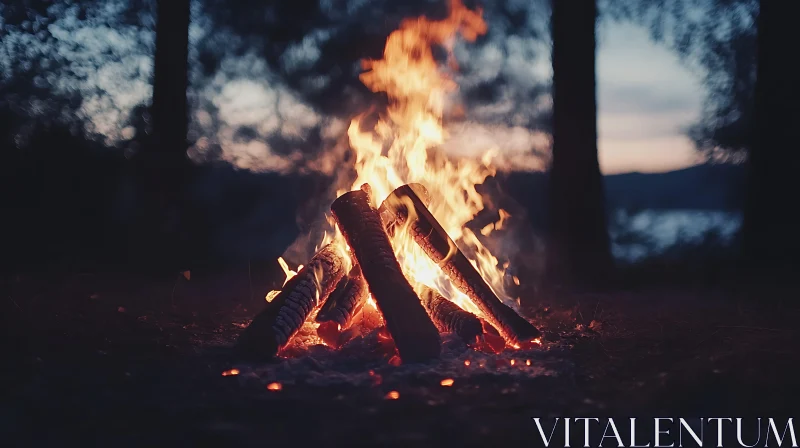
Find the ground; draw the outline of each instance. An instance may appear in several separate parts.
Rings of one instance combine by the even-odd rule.
[[[458,347],[448,348],[446,359],[428,366],[391,366],[382,361],[361,364],[315,355],[275,364],[254,363],[235,358],[229,348],[244,324],[262,306],[263,294],[278,277],[256,275],[252,267],[242,266],[221,272],[161,277],[90,272],[16,274],[3,279],[3,313],[8,331],[0,377],[5,398],[0,405],[0,434],[8,446],[105,446],[206,445],[229,446],[338,445],[425,446],[534,446],[538,436],[531,417],[577,416],[791,416],[793,403],[788,398],[800,392],[795,376],[800,354],[796,349],[797,288],[702,287],[620,290],[598,294],[543,292],[525,310],[548,334],[540,351],[486,357]],[[283,390],[270,392],[265,384],[279,379]],[[439,385],[444,376],[455,379],[451,388]],[[222,371],[239,367],[240,375],[222,376]],[[391,390],[400,392],[398,400],[385,399]]]

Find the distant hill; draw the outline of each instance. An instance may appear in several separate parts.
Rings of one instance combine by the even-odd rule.
[[[701,165],[664,173],[627,173],[604,176],[607,204],[610,209],[692,209],[715,210],[734,210],[740,207],[743,189],[745,170],[743,165],[718,164],[714,165]],[[531,217],[543,216],[548,174],[539,172],[512,172],[510,173],[498,173],[497,180],[504,190],[518,202],[529,210]]]
[[[605,176],[605,185],[608,204],[614,208],[634,208],[728,210],[740,208],[745,174],[745,169],[743,165],[718,164],[716,165],[700,165],[680,170],[663,173],[629,173]]]

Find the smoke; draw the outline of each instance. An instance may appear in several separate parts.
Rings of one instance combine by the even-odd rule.
[[[492,160],[493,166],[502,171],[543,171],[546,166],[550,144],[549,134],[539,131],[535,131],[523,126],[511,126],[500,124],[486,124],[479,122],[465,121],[447,127],[448,137],[443,147],[446,153],[454,156],[478,158],[484,156],[488,151],[493,154]]]

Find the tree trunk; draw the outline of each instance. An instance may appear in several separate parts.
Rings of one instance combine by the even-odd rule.
[[[757,77],[755,89],[755,143],[749,154],[748,191],[745,207],[743,230],[744,252],[752,267],[761,270],[771,270],[796,266],[800,249],[800,218],[795,209],[800,193],[795,173],[800,166],[800,150],[795,128],[800,121],[800,90],[797,84],[797,71],[786,64],[787,58],[791,58],[791,46],[796,40],[793,11],[796,7],[793,2],[782,0],[761,0],[757,26],[758,30],[757,47],[758,56]]]
[[[190,0],[158,0],[157,7],[156,46],[155,53],[152,112],[154,126],[153,128],[159,151],[165,154],[173,154],[176,159],[185,159],[186,143],[188,128],[188,109],[186,92],[188,85],[188,35],[190,19]]]
[[[596,3],[592,0],[567,1],[552,0],[553,131],[552,159],[549,176],[549,237],[547,255],[548,269],[551,279],[586,285],[596,285],[606,278],[612,266],[602,179],[597,156],[597,125],[595,79],[595,37]]]
[[[158,0],[152,102],[150,110],[152,121],[152,137],[137,156],[137,180],[141,189],[141,221],[139,225],[144,244],[140,247],[147,262],[168,266],[172,268],[185,268],[187,243],[185,191],[188,182],[191,167],[187,157],[188,107],[187,97],[188,77],[188,34],[190,19],[190,0]]]

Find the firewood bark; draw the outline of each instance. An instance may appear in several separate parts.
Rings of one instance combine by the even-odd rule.
[[[317,313],[316,322],[320,323],[333,322],[339,325],[340,330],[348,328],[351,324],[353,319],[363,307],[369,295],[369,290],[361,271],[360,267],[356,265],[351,270],[349,274],[341,279],[334,290]]]
[[[387,226],[394,225],[405,225],[411,215],[408,229],[415,241],[423,250],[442,270],[450,279],[454,285],[471,299],[489,321],[511,345],[517,346],[528,342],[540,336],[539,330],[500,300],[469,260],[461,251],[428,209],[416,191],[419,187],[413,188],[405,185],[396,189],[383,203],[380,208],[382,217],[393,222],[386,222]]]
[[[420,294],[421,302],[428,312],[438,329],[442,332],[456,333],[466,344],[476,344],[483,331],[482,324],[479,318],[473,314],[461,308],[456,304],[444,297],[436,291],[425,286]]]
[[[381,205],[378,210],[387,232],[390,237],[394,234],[395,228],[400,222],[396,215],[399,208],[410,205],[409,200],[404,200],[405,192],[410,191],[414,192],[426,207],[430,204],[431,199],[428,190],[422,184],[416,183],[410,183],[397,188],[390,195]],[[391,208],[388,204],[392,204]]]
[[[356,262],[361,266],[362,272],[374,299],[384,318],[388,330],[395,342],[399,355],[404,362],[418,362],[425,361],[438,357],[441,350],[439,333],[421,304],[417,295],[405,277],[397,260],[377,210],[371,206],[368,192],[363,186],[361,191],[351,191],[339,197],[331,206],[331,210],[340,230],[348,243]]]
[[[332,244],[320,250],[307,265],[285,284],[281,291],[253,321],[238,339],[237,346],[241,351],[251,355],[268,358],[277,355],[280,349],[286,346],[290,340],[297,332],[314,309],[328,297],[345,273],[345,263]]]

